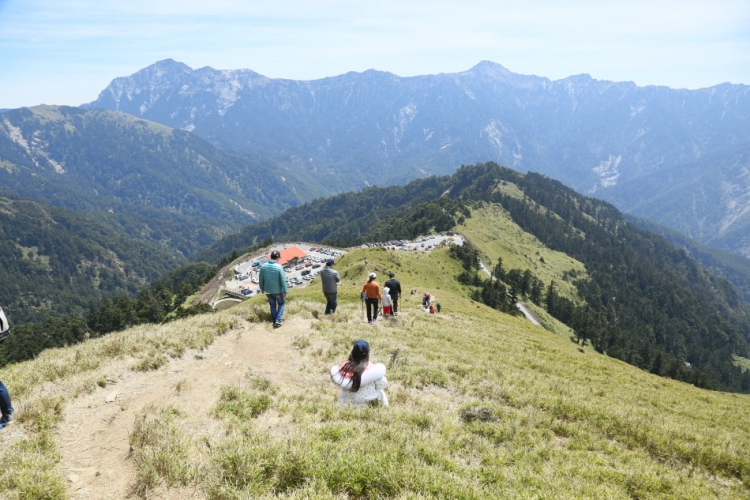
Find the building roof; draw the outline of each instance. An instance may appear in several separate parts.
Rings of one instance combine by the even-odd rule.
[[[307,253],[303,251],[303,250],[296,246],[294,246],[279,250],[280,256],[277,262],[281,265],[285,264],[296,259],[307,257]],[[268,256],[270,259],[270,254]]]

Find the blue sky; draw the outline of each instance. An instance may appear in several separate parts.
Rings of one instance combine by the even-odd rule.
[[[750,84],[750,0],[439,0],[421,1],[397,0],[318,1],[194,0],[0,0],[0,108],[53,104],[77,105],[92,101],[116,77],[127,76],[159,60],[171,58],[195,68],[250,69],[272,78],[310,80],[373,68],[405,76],[465,71],[484,59],[499,63],[515,73],[539,75],[555,80],[586,72],[596,79],[695,89],[727,82]]]

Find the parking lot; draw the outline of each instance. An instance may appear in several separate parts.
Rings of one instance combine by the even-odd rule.
[[[287,281],[290,288],[304,287],[316,277],[328,258],[337,259],[345,254],[347,250],[303,243],[292,243],[284,245],[277,245],[267,249],[268,254],[274,250],[282,250],[296,246],[308,255],[293,265],[285,266]],[[251,256],[234,266],[234,277],[225,281],[223,287],[227,294],[240,298],[253,296],[261,291],[258,285],[258,272],[266,254]],[[418,238],[414,241],[400,240],[362,244],[351,249],[383,247],[396,251],[430,251],[445,241],[460,245],[464,244],[461,235],[449,234],[442,235],[431,235]]]

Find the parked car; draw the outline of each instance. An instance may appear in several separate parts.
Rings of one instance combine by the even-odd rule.
[[[311,271],[310,269],[305,269],[301,271],[301,275],[304,276],[309,275]]]
[[[313,264],[312,267],[314,269],[320,268],[321,266],[321,264]]]

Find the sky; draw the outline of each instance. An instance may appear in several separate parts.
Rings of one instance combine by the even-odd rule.
[[[584,73],[598,80],[631,81],[640,86],[661,85],[677,88],[698,89],[723,83],[750,84],[750,0],[348,0],[287,0],[283,2],[250,0],[0,0],[0,109],[49,104],[77,106],[94,100],[114,78],[128,75],[168,57],[194,68],[249,69],[272,78],[311,80],[372,69],[408,76],[466,71],[485,59],[502,65],[512,72],[557,80]]]

